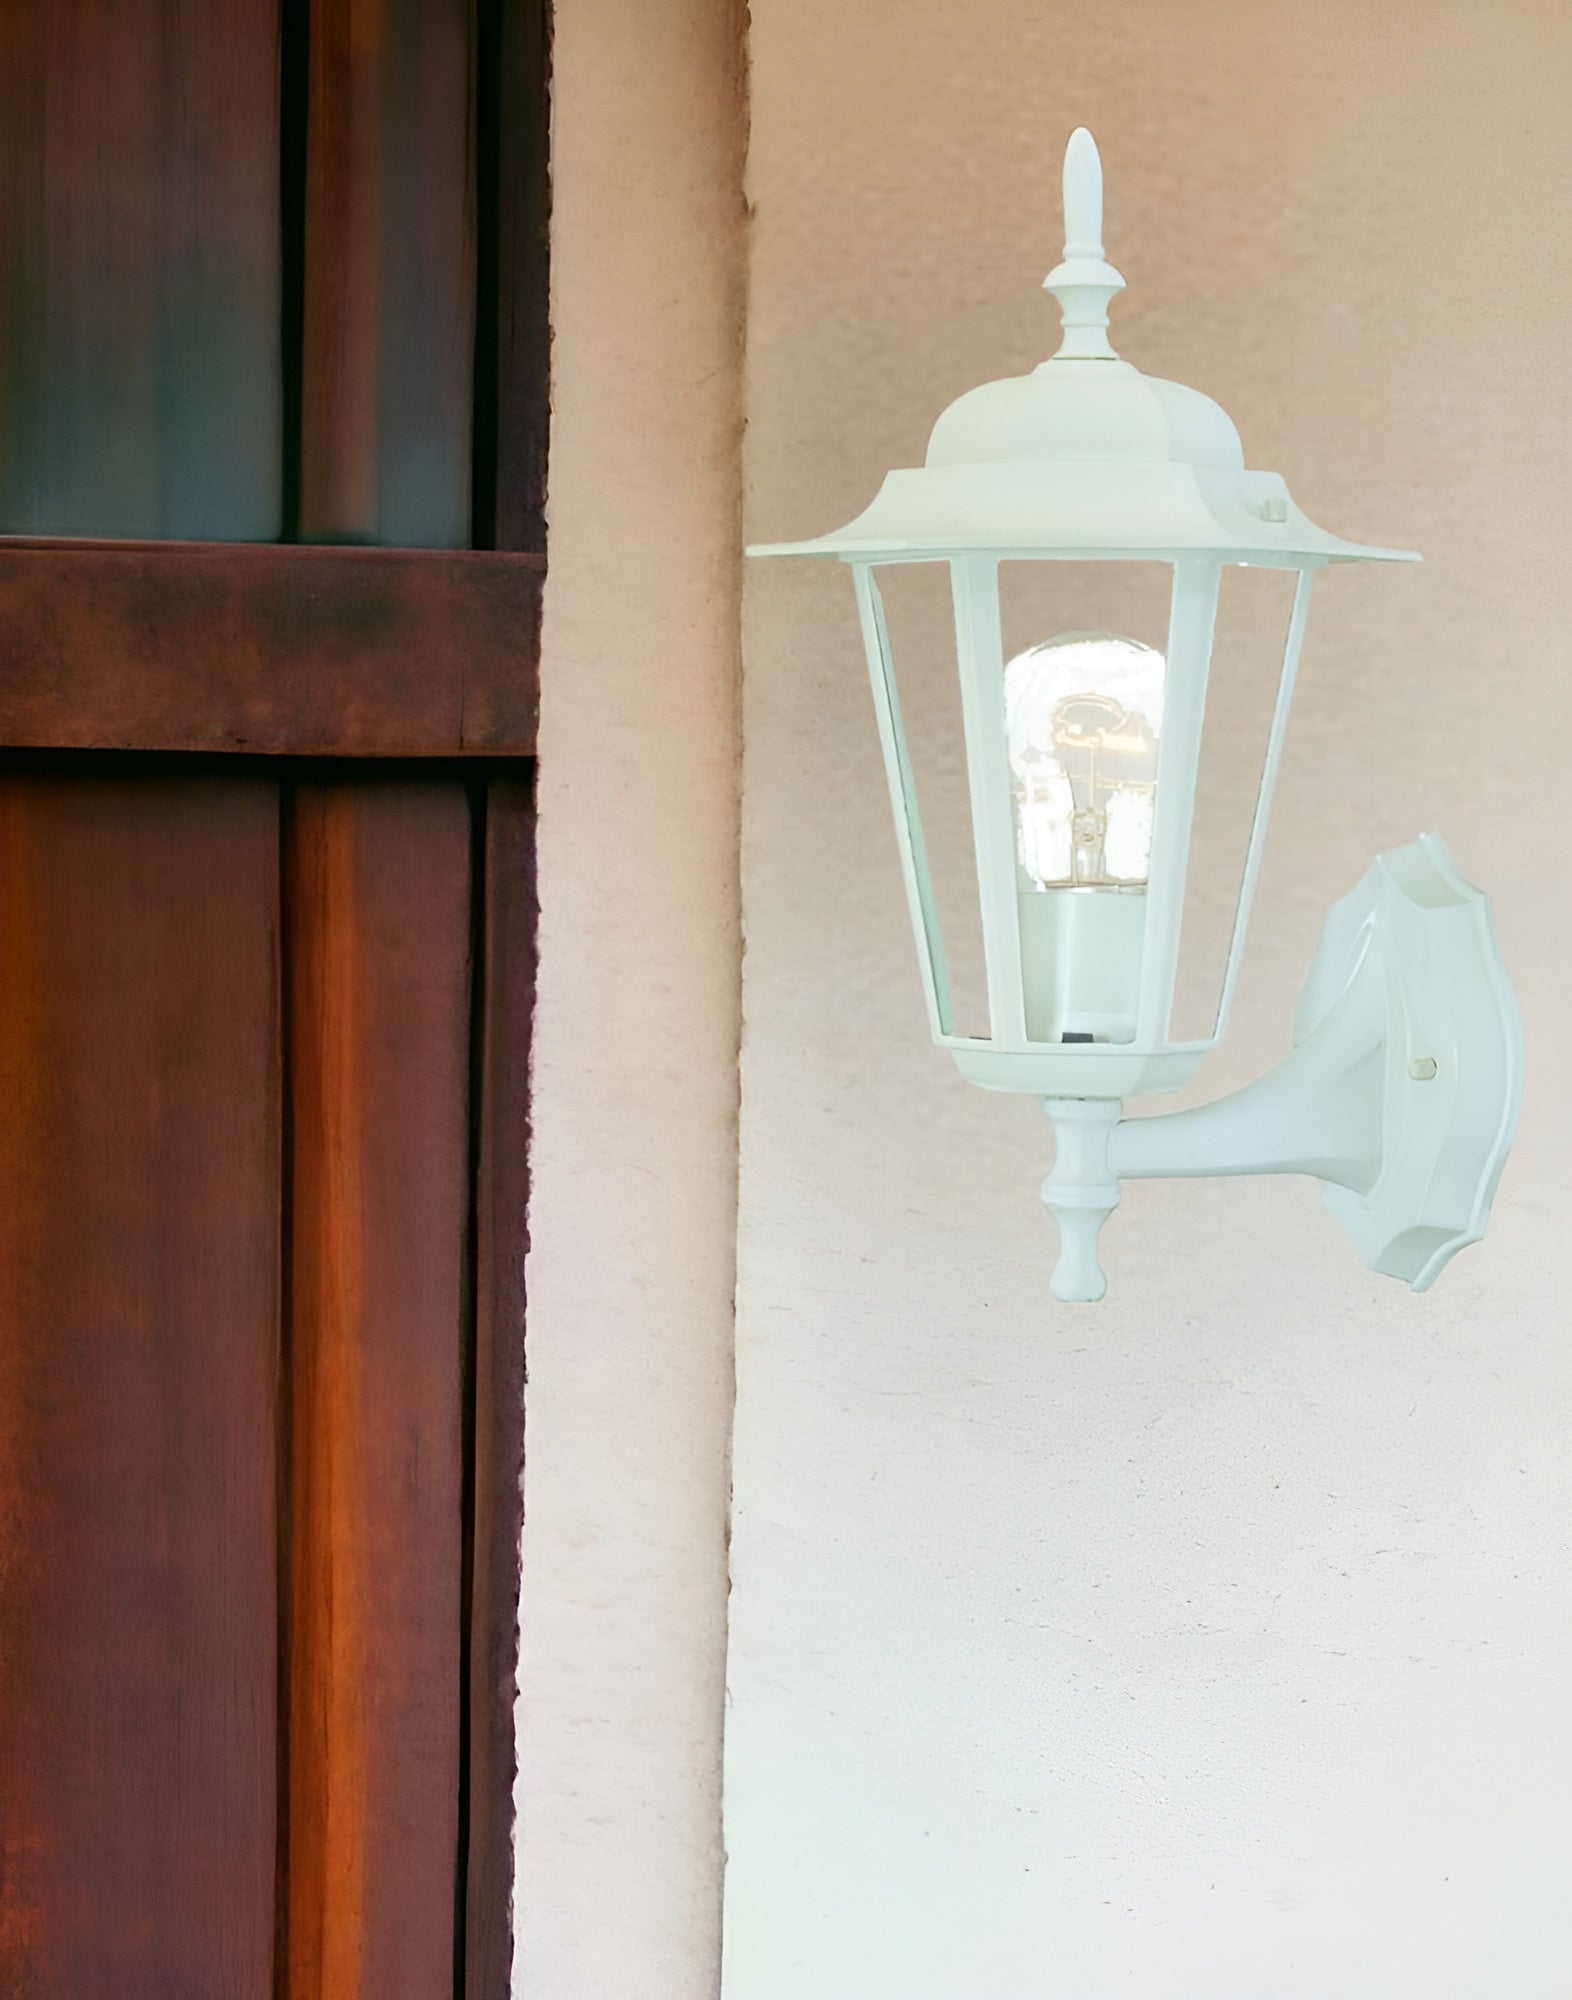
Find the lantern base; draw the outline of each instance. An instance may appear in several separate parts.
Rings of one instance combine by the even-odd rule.
[[[1293,1052],[1254,1083],[1205,1107],[1141,1119],[1119,1121],[1116,1106],[1092,1100],[1045,1099],[1061,1150],[1042,1193],[1060,1220],[1064,1248],[1052,1289],[1062,1299],[1096,1300],[1107,1288],[1096,1259],[1096,1236],[1127,1178],[1303,1172],[1323,1180],[1326,1202],[1371,1267],[1425,1291],[1455,1252],[1480,1238],[1518,1116],[1522,1066],[1521,1028],[1485,897],[1462,878],[1439,836],[1429,835],[1376,861],[1356,890],[1330,911],[1295,1019]]]
[[[1211,1046],[1209,1042],[1142,1052],[1117,1044],[1071,1044],[1014,1050],[980,1042],[970,1044],[953,1040],[946,1043],[962,1076],[978,1086],[1007,1093],[1036,1095],[1047,1101],[1111,1100],[1181,1090],[1193,1077]]]

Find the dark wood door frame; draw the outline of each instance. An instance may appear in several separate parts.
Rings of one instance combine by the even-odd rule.
[[[261,545],[0,540],[0,742],[12,747],[393,757],[531,757],[535,749],[538,635],[544,556],[532,553]]]
[[[294,909],[275,908],[273,942],[317,943],[428,910],[450,966],[455,924],[471,983],[464,1071],[460,1819],[441,1937],[453,1939],[442,2000],[506,2000],[510,1977],[529,1038],[534,979],[533,762],[545,527],[549,0],[15,0],[0,8],[0,803],[32,842],[11,889],[11,942],[28,935],[27,897],[59,962],[132,967],[122,1032],[114,996],[71,990],[63,1041],[36,1041],[41,1071],[112,1089],[112,1076],[139,1058],[170,1060],[156,967],[138,955],[135,893],[110,894],[123,877],[147,895],[147,937],[184,936],[179,901],[233,951],[232,977],[184,937],[213,1007],[248,972],[253,1013],[266,927],[220,905],[226,865],[256,915],[271,865]],[[83,1925],[81,1967],[160,1998],[255,1991],[271,1962],[278,2000],[318,2000],[312,1967],[355,1957],[321,1854],[321,1791],[311,1759],[292,1769],[289,1678],[326,1656],[321,1624],[301,1615],[323,1534],[319,1412],[282,1389],[275,1523],[253,1482],[247,1577],[277,1539],[279,1561],[278,1798],[236,1800],[253,1846],[282,1807],[275,1911],[280,1937],[217,1941],[220,1908],[192,1910],[180,1870],[226,1852],[221,1784],[172,1833],[174,1860],[148,1875],[133,1814],[97,1827],[81,1871],[7,1874],[8,1841],[53,1836],[68,1851],[72,1821],[7,1816],[0,1715],[0,1981],[56,1979],[38,1927]],[[23,1447],[84,1434],[106,1390],[50,1371],[56,1349],[43,1336],[78,1282],[43,1253],[12,1358],[44,1370]],[[147,1409],[167,1374],[170,1424],[200,1423],[203,1312],[172,1279],[170,1352],[132,1354]],[[236,1092],[268,1058],[285,1078],[318,1019],[303,957],[283,978],[275,1028],[250,1017],[237,1053]],[[192,1574],[134,1687],[162,1687],[176,1672],[182,1631],[216,1644],[199,1573],[212,1558],[199,1522],[175,1533]],[[165,1461],[121,1467],[132,1488],[120,1535],[169,1499],[225,1491],[224,1454],[211,1435],[193,1453],[193,1473]],[[140,1755],[179,1763],[183,1724],[155,1720],[144,1735],[117,1693],[105,1756],[133,1786]],[[61,1489],[74,1533],[92,1538],[116,1482],[108,1473]],[[106,1184],[145,1236],[157,1198],[133,1170]],[[310,1267],[282,1245],[281,1353]],[[78,1643],[78,1692],[91,1704],[101,1638],[90,1619],[64,1634]],[[226,1078],[223,1035],[192,1035],[192,1075]],[[78,1595],[36,1578],[43,1619],[79,1617]],[[225,864],[203,854],[185,802],[200,798]],[[360,1975],[399,1953],[391,1920],[368,1946]],[[127,826],[123,854],[96,816],[93,785]],[[49,1661],[11,1662],[22,1691],[49,1687]],[[0,966],[0,1000],[26,1015],[29,991]],[[55,910],[50,841],[76,903]],[[30,1201],[27,1149],[0,1156]],[[289,806],[267,859],[267,798]],[[66,1175],[92,1212],[92,1168]],[[39,1743],[71,1714],[41,1708]],[[76,1033],[88,1057],[76,1070],[60,1051]],[[188,1962],[181,1953],[191,1922],[207,1925]]]

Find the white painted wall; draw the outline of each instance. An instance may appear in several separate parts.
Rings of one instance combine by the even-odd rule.
[[[1362,1268],[1305,1183],[1134,1186],[1104,1236],[1113,1290],[1102,1307],[1058,1308],[1046,1291],[1054,1244],[1036,1197],[1050,1141],[1035,1107],[973,1092],[928,1045],[846,577],[790,565],[750,575],[745,636],[745,1005],[727,1828],[727,2000],[1555,2000],[1572,1990],[1569,1479],[1572,1235],[1565,1222],[1572,917],[1565,810],[1572,729],[1568,324],[1572,324],[1572,13],[1530,0],[1064,5],[1061,0],[753,0],[747,526],[754,536],[796,536],[847,518],[959,390],[1047,353],[1058,162],[1068,129],[1087,121],[1104,145],[1110,251],[1130,282],[1115,339],[1142,366],[1215,393],[1313,516],[1355,535],[1424,549],[1422,571],[1333,574],[1318,602],[1232,1043],[1202,1080],[1209,1095],[1277,1057],[1323,910],[1382,848],[1435,824],[1494,897],[1530,1040],[1529,1102],[1490,1235],[1421,1300]]]
[[[553,405],[540,745],[541,955],[535,1049],[521,1682],[516,1991],[530,2000],[710,2000],[719,1951],[719,1789],[735,1204],[738,1006],[737,843],[738,511],[744,131],[739,17],[729,0],[575,0],[556,9],[553,134]]]

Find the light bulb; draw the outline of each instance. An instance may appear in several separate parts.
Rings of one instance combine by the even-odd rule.
[[[1006,721],[1020,867],[1035,887],[1119,888],[1145,885],[1149,864],[1158,745],[1162,722],[1164,658],[1152,648],[1112,634],[1074,635],[1054,639],[1015,656],[1005,668]]]
[[[1004,668],[1007,745],[1015,818],[1023,995],[1028,1036],[1037,1041],[1128,1041],[1134,1034],[1164,690],[1165,657],[1152,648],[1116,634],[1068,634],[1018,653]]]

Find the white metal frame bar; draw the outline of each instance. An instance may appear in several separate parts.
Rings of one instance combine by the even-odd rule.
[[[870,565],[856,562],[852,567],[906,894],[932,1032],[936,1040],[949,1038],[952,1026],[952,1007],[947,965],[904,725],[882,598]]]
[[[1286,641],[1277,695],[1245,859],[1223,984],[1212,1032],[1214,1043],[1226,1033],[1242,959],[1243,947],[1263,858],[1270,815],[1281,763],[1307,621],[1314,567],[1307,567],[1299,573]]]
[[[1123,1045],[1127,1052],[1155,1050],[1166,1042],[1173,1002],[1204,717],[1221,568],[1216,558],[1193,558],[1175,564],[1166,660],[1164,707],[1157,776],[1155,810],[1134,1043]]]
[[[1020,1052],[1032,1047],[1026,1039],[1019,928],[1014,819],[1008,760],[997,559],[981,556],[960,558],[951,562],[958,665],[962,700],[992,1045]]]

